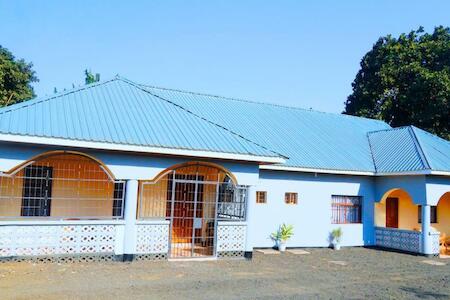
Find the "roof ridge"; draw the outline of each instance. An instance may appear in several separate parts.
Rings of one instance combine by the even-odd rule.
[[[226,127],[216,123],[202,116],[197,114],[186,108],[180,105],[162,97],[158,95],[156,95],[149,91],[144,88],[142,88],[140,84],[134,83],[134,82],[123,77],[118,77],[117,79],[122,81],[139,89],[159,99],[179,108],[192,115],[198,118],[222,129],[232,134],[263,149],[264,149],[284,158],[288,158],[288,156],[277,152],[251,140],[241,135],[241,134],[237,133]]]
[[[414,127],[412,126],[407,126],[408,131],[412,137],[413,139],[414,144],[422,161],[424,165],[425,169],[431,169],[431,165],[430,165],[426,154],[414,130]]]
[[[410,127],[409,125],[406,126],[392,127],[384,129],[376,130],[372,131],[368,131],[367,134],[369,135],[381,132],[397,130],[404,129]]]
[[[66,91],[60,92],[52,96],[47,97],[43,98],[39,97],[30,99],[25,101],[13,104],[12,105],[0,108],[0,114],[2,114],[14,111],[34,105],[55,99],[80,91],[89,89],[98,86],[120,79],[117,75],[114,78],[93,83],[82,86],[76,87]]]
[[[260,101],[251,100],[233,97],[223,96],[213,94],[198,92],[189,91],[178,89],[168,88],[150,85],[144,84],[138,84],[140,85],[149,88],[171,91],[189,94],[195,95],[212,97],[224,100],[228,100],[249,103],[254,104],[265,105],[283,108],[297,110],[322,114],[330,115],[339,117],[350,118],[354,118],[368,120],[376,122],[380,122],[387,123],[381,120],[367,118],[358,116],[328,112],[325,112],[313,109],[308,109],[296,106],[292,106]]]
[[[366,136],[368,141],[370,154],[374,168],[374,172],[377,173],[378,171],[377,165],[376,162],[374,155],[374,153],[370,137],[369,133],[370,132],[366,133]]]

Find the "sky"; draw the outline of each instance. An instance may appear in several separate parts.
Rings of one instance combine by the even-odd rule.
[[[422,26],[429,32],[437,25],[450,26],[450,0],[435,0],[421,1],[409,0],[275,1],[123,1],[66,1],[0,0],[0,45],[7,48],[17,57],[33,63],[39,82],[33,85],[37,96],[51,95],[55,87],[59,91],[84,84],[84,69],[101,74],[101,79],[109,79],[118,74],[138,83],[299,107],[337,113],[342,112],[363,55],[368,52],[379,37],[391,34],[395,36]]]

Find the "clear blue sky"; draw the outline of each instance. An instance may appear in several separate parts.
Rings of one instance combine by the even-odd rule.
[[[118,74],[141,83],[295,106],[333,112],[342,112],[361,58],[379,37],[390,33],[394,35],[424,26],[429,32],[437,25],[450,26],[450,1],[381,0],[373,1],[269,1],[176,1],[40,1],[0,0],[0,44],[10,50],[18,57],[32,62],[40,80],[34,87],[39,97],[52,93],[54,86],[59,90],[84,83],[83,70],[87,68],[100,73],[103,80]]]

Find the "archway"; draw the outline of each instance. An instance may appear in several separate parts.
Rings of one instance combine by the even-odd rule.
[[[217,221],[221,219],[233,219],[240,220],[245,217],[245,196],[236,184],[234,175],[222,167],[214,164],[199,162],[193,162],[169,168],[159,174],[154,180],[140,182],[139,218],[144,219],[153,218],[170,220],[170,258],[211,256],[215,255],[215,242]]]
[[[414,203],[410,195],[405,190],[398,188],[392,189],[386,192],[379,203],[375,203],[375,222],[376,226],[381,227],[394,228],[419,231],[421,227],[418,218],[418,212],[419,206]]]
[[[123,203],[123,182],[115,180],[112,174],[107,167],[95,158],[83,153],[68,151],[52,151],[37,156],[14,168],[0,177],[1,182],[0,187],[0,217],[5,218],[27,219],[36,218],[78,219],[95,218],[122,218]]]
[[[436,207],[436,223],[431,225],[435,230],[440,232],[440,253],[450,254],[450,191],[442,195]]]

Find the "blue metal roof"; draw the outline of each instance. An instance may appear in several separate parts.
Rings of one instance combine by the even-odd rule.
[[[368,133],[377,173],[389,173],[417,171],[425,170],[440,171],[450,171],[450,142],[436,136],[413,126],[408,126],[373,132]]]
[[[303,109],[215,96],[146,86],[146,90],[154,95],[172,102],[227,128],[241,135],[252,139],[264,146],[283,154],[289,158],[284,166],[319,169],[373,172],[375,171],[366,132],[390,128],[385,122],[339,114],[326,113]]]
[[[207,121],[187,110],[154,96],[137,85],[120,78],[82,87],[47,98],[35,99],[0,109],[0,133],[19,135],[68,139],[74,140],[120,144],[196,150],[276,157],[280,155],[227,129]]]
[[[0,109],[0,133],[7,134],[129,145],[148,146],[164,148],[196,150],[270,157],[284,157],[288,158],[283,166],[314,169],[387,173],[426,170],[450,171],[450,143],[415,127],[392,128],[387,124],[380,121],[338,114],[325,113],[297,108],[182,91],[139,85],[119,77],[110,80],[86,86],[45,98],[35,99]]]

